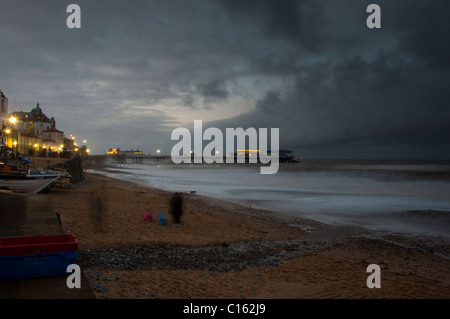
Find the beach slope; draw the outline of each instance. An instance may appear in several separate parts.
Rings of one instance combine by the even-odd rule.
[[[169,202],[173,193],[93,174],[86,174],[86,180],[75,189],[53,189],[49,194],[52,210],[60,215],[64,231],[76,235],[79,242],[79,256],[77,263],[81,266],[97,297],[128,299],[145,298],[182,299],[192,298],[196,299],[215,298],[225,299],[258,298],[263,299],[328,298],[450,298],[450,257],[448,237],[416,237],[376,232],[357,227],[345,226],[330,226],[303,219],[288,217],[194,194],[183,194],[184,208],[181,227],[173,225],[169,212]],[[367,279],[371,274],[366,269],[372,263],[380,266],[381,288],[368,288]],[[169,221],[164,227],[143,218],[150,211],[156,219],[159,207],[163,209]]]

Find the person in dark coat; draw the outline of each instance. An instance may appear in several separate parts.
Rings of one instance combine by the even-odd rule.
[[[182,197],[180,193],[176,192],[173,196],[170,203],[171,205],[171,211],[170,211],[173,218],[174,224],[179,225],[181,224],[181,218],[183,211],[183,207]]]

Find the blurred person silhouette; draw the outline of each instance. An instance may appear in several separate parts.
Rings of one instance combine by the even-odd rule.
[[[170,203],[171,207],[170,212],[172,216],[174,224],[178,226],[181,225],[181,218],[183,211],[183,202],[181,194],[182,193],[176,192],[171,199]]]

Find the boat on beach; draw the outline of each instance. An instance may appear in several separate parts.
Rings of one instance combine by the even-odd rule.
[[[44,172],[36,170],[28,170],[24,172],[18,171],[4,172],[0,173],[0,189],[4,189],[9,190],[15,192],[29,194],[35,194],[40,192],[49,187],[54,183],[60,178],[60,174],[51,172]]]

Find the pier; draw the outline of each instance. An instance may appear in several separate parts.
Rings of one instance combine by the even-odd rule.
[[[85,168],[94,167],[102,167],[106,165],[123,164],[154,164],[171,163],[171,157],[167,155],[155,155],[133,154],[121,154],[119,155],[90,155],[82,157],[83,165]]]

